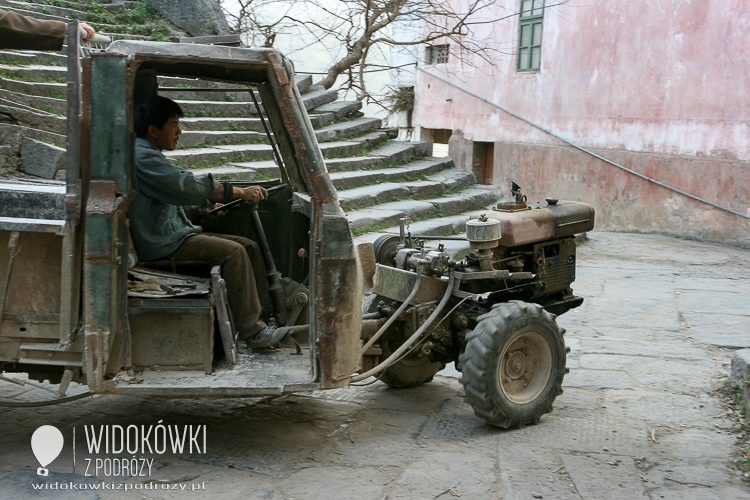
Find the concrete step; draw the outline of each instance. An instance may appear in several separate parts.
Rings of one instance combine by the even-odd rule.
[[[377,167],[402,163],[420,156],[426,155],[427,148],[421,143],[393,141],[388,144],[369,152],[367,156],[361,156],[326,159],[326,165],[329,172],[376,168]]]
[[[54,83],[28,82],[10,78],[2,77],[0,80],[0,87],[10,91],[18,92],[23,94],[50,97],[61,99],[66,99],[66,83]]]
[[[21,183],[3,180],[0,184],[0,217],[9,217],[39,219],[60,220],[65,220],[65,205],[64,201],[66,189],[64,183]]]
[[[25,51],[20,51],[2,50],[0,53],[0,64],[15,66],[30,65],[59,66],[67,66],[67,58],[65,55],[51,52]]]
[[[185,168],[208,168],[221,165],[253,159],[267,159],[272,153],[271,146],[266,144],[241,144],[239,145],[226,145],[202,148],[187,149],[165,152],[165,156],[178,165]]]
[[[207,88],[229,88],[241,90],[250,90],[247,86],[235,84],[228,82],[219,82],[211,80],[206,80],[195,78],[172,77],[168,76],[158,76],[157,80],[159,87],[184,87],[188,89],[192,87]]]
[[[66,83],[67,68],[63,66],[31,65],[25,66],[18,66],[4,65],[0,64],[0,77],[15,79],[23,81],[33,81],[51,83]]]
[[[377,130],[377,131],[355,137],[350,138],[349,140],[359,142],[366,148],[368,149],[380,146],[385,143],[389,140],[389,134],[385,131],[381,130]]]
[[[440,182],[446,190],[453,190],[475,184],[477,181],[474,174],[472,172],[459,168],[453,167],[429,176],[429,180]],[[452,159],[449,157],[444,157],[449,160],[452,166]]]
[[[319,142],[329,141],[363,134],[374,129],[381,128],[382,120],[375,118],[360,117],[350,120],[330,124],[316,130],[316,136]]]
[[[411,195],[409,188],[399,183],[386,182],[379,184],[360,187],[338,192],[338,197],[342,209],[348,211],[383,203],[397,199],[405,198]]]
[[[426,156],[430,153],[431,147],[428,142],[409,142],[393,141],[370,152],[370,156],[380,156],[387,157],[390,162],[395,163],[408,160],[415,157],[422,157]]]
[[[439,198],[423,200],[404,200],[386,203],[348,212],[347,216],[353,231],[358,234],[365,232],[372,228],[383,228],[391,226],[397,227],[399,219],[406,216],[416,219],[423,219],[438,216],[444,219],[446,215],[466,216],[465,212],[482,209],[499,199],[494,190],[477,187]],[[451,232],[458,229],[456,225],[460,219],[452,217],[448,219],[454,228],[449,230],[449,225],[436,222],[416,229],[423,230],[433,227],[432,231],[440,231]],[[446,212],[445,209],[454,209],[454,212]],[[412,223],[413,232],[417,223]],[[428,206],[432,206],[432,211]]]
[[[457,198],[454,194],[442,195],[446,191],[444,183],[428,178],[424,180],[416,180],[397,182],[383,182],[339,191],[338,196],[342,208],[346,211],[391,202],[397,199],[410,197],[421,198],[430,203],[437,212],[448,215],[470,209],[482,204],[490,203],[500,197],[491,189],[484,189],[480,187],[471,188],[460,192]],[[417,217],[424,217],[428,215],[420,215]]]
[[[97,33],[109,36],[114,40],[122,39],[137,40],[158,40],[153,36],[132,34],[135,31],[141,31],[145,28],[140,25],[116,25],[97,23],[89,20],[88,23],[95,29]],[[70,19],[65,16],[60,16],[51,14],[13,7],[5,5],[3,9],[25,16],[43,20],[52,20],[66,22]],[[77,10],[76,14],[71,17],[83,20],[87,17],[86,13]],[[18,2],[25,6],[30,4],[24,2]],[[43,9],[48,6],[44,4]],[[8,0],[3,3],[6,3],[12,0]]]
[[[198,175],[211,173],[214,179],[222,181],[236,180],[249,181],[256,180],[258,176],[256,170],[249,168],[244,168],[232,166],[221,166],[204,169],[192,169],[191,173]]]
[[[219,101],[197,100],[176,100],[180,105],[187,116],[205,116],[228,117],[238,117],[242,116],[257,115],[257,111],[253,102],[235,102]],[[317,91],[302,95],[302,99],[307,110],[316,107],[318,102],[328,102],[328,100],[336,98],[337,91]]]
[[[9,5],[12,0],[7,0],[4,4],[3,9],[9,11],[14,12],[18,14],[37,19],[46,20],[51,20],[67,22],[67,18],[63,16],[59,16],[31,10],[19,8]],[[25,2],[16,2],[25,5]]]
[[[337,190],[344,190],[358,187],[369,184],[388,182],[430,180],[437,183],[440,187],[440,193],[446,189],[443,184],[434,180],[420,177],[437,173],[454,165],[450,158],[427,158],[412,162],[403,166],[377,169],[331,172],[329,175]]]
[[[313,127],[321,127],[329,124],[335,121],[336,117],[333,113],[311,113],[307,115]]]
[[[326,166],[329,172],[348,171],[354,171],[360,169],[368,169],[375,168],[389,164],[387,157],[367,156],[361,156],[325,159]]]
[[[27,13],[30,12],[38,13],[70,19],[77,19],[83,21],[87,20],[88,12],[77,10],[73,8],[59,6],[52,4],[41,4],[12,0],[8,0],[7,3],[9,7],[21,9]]]
[[[186,117],[179,120],[184,130],[199,131],[259,131],[263,131],[263,127],[259,118],[235,117]]]
[[[491,189],[494,188],[499,188],[499,186],[490,186],[484,187],[479,185],[475,185],[457,193],[429,200],[437,209],[443,215],[452,215],[487,205],[496,201],[500,198],[499,193],[500,189]]]
[[[312,75],[296,74],[295,77],[295,83],[300,93],[304,95],[312,85]]]
[[[247,130],[264,132],[260,118],[248,117],[186,117],[179,120],[185,130],[214,130],[218,131]],[[311,122],[315,127],[319,122],[316,116],[311,116]],[[319,115],[323,117],[329,115]]]
[[[477,210],[473,210],[464,213],[451,216],[442,217],[438,216],[415,222],[410,222],[408,229],[412,236],[430,236],[449,235],[454,236],[459,235],[465,237],[465,223]],[[397,220],[395,225],[383,228],[370,232],[362,233],[362,229],[355,230],[355,234],[359,234],[359,236],[355,236],[355,245],[365,242],[373,242],[383,235],[390,234],[400,234],[400,228]],[[429,247],[437,246],[437,242],[433,245],[431,241]],[[465,244],[468,249],[469,244],[467,240]]]
[[[62,135],[66,134],[66,119],[63,117],[19,105],[12,105],[3,104],[0,100],[0,122],[9,123]]]
[[[318,143],[323,154],[324,158],[332,158],[350,155],[357,153],[364,149],[372,148],[387,140],[388,136],[385,132],[376,132],[353,138],[348,141],[337,141]]]
[[[201,101],[187,100],[176,100],[187,117],[199,117],[203,116],[208,117],[212,116],[219,117],[247,117],[258,114],[254,103],[246,102]]]
[[[21,93],[0,89],[0,99],[11,103],[20,104],[28,107],[63,116],[66,114],[67,100],[39,96],[27,95]]]
[[[183,90],[164,90],[162,87],[159,91],[159,95],[175,100],[200,101],[238,102],[252,102],[252,98],[248,89],[229,90],[199,91],[187,89]]]
[[[362,143],[351,141],[334,141],[319,144],[322,154],[326,158],[349,155],[362,149]]]
[[[338,96],[338,92],[334,90],[316,90],[305,93],[301,96],[306,110],[309,111],[336,100]]]
[[[66,137],[63,135],[32,128],[6,123],[0,123],[0,145],[8,146],[13,154],[20,155],[20,150],[23,138],[29,138],[55,145],[59,147],[65,147]]]
[[[363,104],[359,101],[333,101],[315,108],[314,112],[319,113],[333,113],[336,118],[342,118],[352,114],[360,110]]]
[[[259,178],[271,179],[272,178],[280,178],[280,174],[279,169],[274,160],[260,160],[262,161],[240,162],[232,162],[230,166],[239,169],[250,169],[257,173]]]
[[[265,134],[252,131],[212,131],[183,131],[178,143],[178,149],[184,149],[215,145],[240,144],[265,143],[267,139]]]

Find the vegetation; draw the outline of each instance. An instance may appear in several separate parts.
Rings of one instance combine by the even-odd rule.
[[[415,98],[415,92],[413,86],[406,87],[402,86],[392,90],[386,97],[391,103],[390,112],[408,112],[414,110]]]
[[[29,10],[39,11],[46,14],[56,14],[50,7],[61,7],[86,13],[83,19],[92,26],[95,30],[103,32],[115,31],[119,33],[124,33],[149,37],[156,40],[163,40],[171,36],[173,25],[162,17],[150,1],[138,1],[134,7],[113,12],[107,9],[107,5],[94,0],[82,1],[47,0],[33,0],[28,3],[45,5],[40,10],[31,5],[14,4],[14,7]]]

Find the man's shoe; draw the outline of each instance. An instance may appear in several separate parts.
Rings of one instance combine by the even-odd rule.
[[[251,338],[246,340],[247,346],[252,349],[263,349],[272,347],[279,343],[292,333],[294,329],[287,327],[279,327],[267,326]]]

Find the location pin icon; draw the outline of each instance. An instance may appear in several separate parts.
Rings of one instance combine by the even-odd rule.
[[[64,439],[62,434],[55,426],[45,425],[38,428],[33,434],[31,440],[31,448],[41,467],[37,469],[37,474],[43,476],[47,476],[49,471],[45,467],[57,458],[63,447]]]

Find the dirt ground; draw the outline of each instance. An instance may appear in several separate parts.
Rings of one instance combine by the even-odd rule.
[[[715,394],[727,377],[733,349],[750,346],[750,251],[654,235],[591,233],[589,241],[579,247],[576,293],[585,297],[585,305],[560,317],[570,351],[564,393],[538,425],[507,431],[489,427],[464,403],[459,374],[449,367],[431,383],[409,390],[390,389],[382,383],[318,393],[259,399],[171,399],[107,396],[36,409],[0,409],[0,498],[155,499],[189,498],[298,500],[311,499],[570,499],[750,499],[750,490],[730,460],[736,457],[737,424]],[[84,425],[150,426],[159,424],[206,426],[206,446],[201,453],[165,453],[154,458],[150,477],[86,476]],[[73,474],[73,448],[67,443],[43,480],[35,473],[38,465],[29,445],[32,433],[41,425],[56,425],[67,439],[75,428],[78,461]],[[54,485],[59,489],[34,490],[32,483]]]

